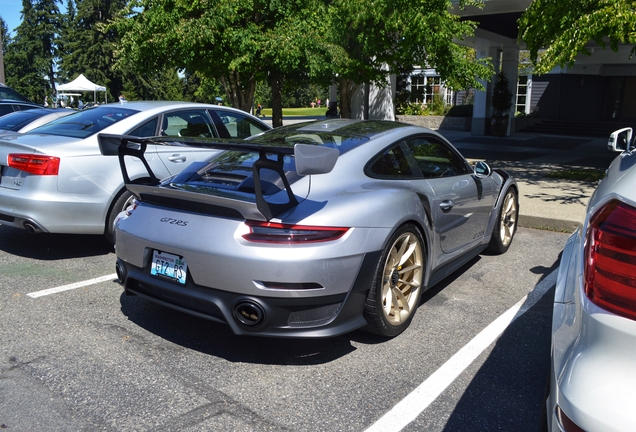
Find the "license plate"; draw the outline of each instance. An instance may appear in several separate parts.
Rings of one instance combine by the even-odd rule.
[[[175,255],[155,250],[153,252],[153,258],[151,266],[151,275],[165,277],[184,285],[186,284],[187,265],[186,261],[182,257]]]

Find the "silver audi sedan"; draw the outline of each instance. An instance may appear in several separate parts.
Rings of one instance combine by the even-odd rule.
[[[514,179],[502,170],[493,170],[483,161],[472,167],[444,137],[429,129],[393,122],[332,119],[280,127],[240,142],[209,144],[220,152],[207,161],[193,164],[179,174],[150,185],[127,184],[136,200],[116,221],[116,271],[127,295],[137,295],[172,308],[229,325],[236,334],[284,337],[331,337],[360,328],[388,337],[396,336],[409,327],[422,293],[486,249],[501,254],[509,248],[517,227],[518,191]],[[101,135],[103,154],[132,154],[143,158],[144,148],[160,145],[159,141]]]
[[[180,102],[131,102],[104,105],[71,114],[23,134],[0,136],[0,224],[36,232],[86,234],[104,234],[112,240],[113,221],[117,214],[128,205],[131,195],[126,189],[117,159],[101,156],[97,137],[98,133],[124,134],[139,137],[161,136],[179,138],[243,138],[271,129],[269,125],[240,110],[214,105]],[[179,173],[192,162],[208,158],[213,150],[191,146],[163,146],[150,146],[146,154],[146,161],[157,176],[166,177]],[[138,159],[129,165],[130,181],[143,184],[149,180],[143,164]]]
[[[607,148],[621,153],[612,163],[590,200],[582,226],[569,238],[563,252],[558,274],[553,310],[552,339],[552,356],[549,394],[546,405],[548,426],[550,431],[636,431],[636,360],[636,152],[630,127],[612,133]]]

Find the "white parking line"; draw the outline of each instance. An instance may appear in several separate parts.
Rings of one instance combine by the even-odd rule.
[[[474,360],[498,338],[514,320],[521,316],[537,303],[550,288],[555,285],[558,270],[554,270],[531,291],[516,304],[485,328],[427,379],[369,428],[365,432],[385,432],[400,431],[419,416]]]
[[[52,288],[27,294],[30,298],[35,298],[52,294],[75,289],[111,280],[115,279],[118,276],[114,273],[106,276],[80,282],[78,282],[54,288]]]

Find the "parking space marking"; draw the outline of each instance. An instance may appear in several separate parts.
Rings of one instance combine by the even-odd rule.
[[[514,320],[521,316],[537,303],[550,288],[555,285],[558,269],[552,272],[516,304],[500,316],[477,335],[428,378],[375,423],[368,428],[365,432],[381,432],[400,431],[418,417],[469,365],[501,335]]]
[[[112,274],[80,282],[78,282],[58,287],[35,292],[26,294],[31,298],[35,298],[61,292],[75,289],[87,286],[92,285],[111,280],[116,279],[117,275],[114,273]]]

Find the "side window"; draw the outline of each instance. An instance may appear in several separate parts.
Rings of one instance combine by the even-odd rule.
[[[183,110],[164,114],[161,131],[161,136],[178,137],[215,137],[214,129],[210,118],[205,110]]]
[[[432,178],[453,176],[465,174],[469,172],[468,168],[462,159],[445,143],[433,137],[419,137],[408,140],[406,143],[423,175],[424,178]]]
[[[0,116],[1,116],[5,115],[14,111],[13,108],[13,106],[9,104],[2,104],[4,105],[0,105]]]
[[[388,178],[411,178],[413,175],[408,161],[399,143],[386,149],[373,160],[370,167],[370,174],[375,177]]]
[[[225,110],[210,110],[210,114],[214,119],[221,138],[247,138],[267,130],[264,126],[245,115]]]
[[[152,119],[137,127],[131,131],[126,134],[129,135],[139,137],[151,137],[156,135],[156,131],[158,120],[157,116]]]

